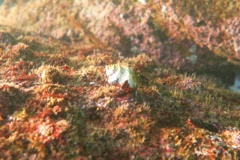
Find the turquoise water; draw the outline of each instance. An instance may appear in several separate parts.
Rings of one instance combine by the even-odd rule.
[[[238,73],[235,78],[235,80],[234,85],[230,87],[230,90],[235,92],[240,93],[240,73]]]

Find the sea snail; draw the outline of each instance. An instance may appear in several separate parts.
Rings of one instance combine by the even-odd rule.
[[[125,94],[132,93],[137,87],[137,81],[135,73],[128,67],[127,66],[123,66],[119,64],[111,64],[113,65],[109,65],[105,66],[106,76],[107,74],[108,79],[108,83],[111,84],[115,85],[119,85],[121,86],[120,90],[124,92],[118,92],[121,93],[123,96],[125,92]]]

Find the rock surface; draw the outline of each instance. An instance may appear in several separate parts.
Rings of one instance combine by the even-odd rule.
[[[228,16],[223,15],[209,5],[204,11],[210,9],[222,16],[214,21],[202,11],[202,15],[182,16],[180,9],[175,8],[173,4],[160,1],[149,1],[145,4],[141,2],[130,1],[126,3],[104,1],[100,2],[74,0],[74,1],[7,1],[0,6],[0,28],[2,35],[0,39],[1,46],[0,55],[0,159],[188,159],[240,159],[240,153],[240,107],[240,95],[227,90],[221,80],[205,75],[205,71],[229,73],[226,77],[238,69],[238,58],[234,51],[231,59],[226,61],[230,56],[221,54],[222,58],[216,57],[214,53],[217,48],[221,51],[225,49],[225,42],[232,36],[222,25],[230,23],[235,35],[238,24],[238,17],[233,17],[231,9],[224,9]],[[124,101],[118,101],[114,99],[113,95],[120,87],[108,84],[104,66],[117,63],[125,63],[135,72],[139,83],[132,100]],[[179,73],[179,69],[202,73],[202,75]],[[208,32],[212,32],[209,41],[201,41],[208,37]],[[221,39],[215,31],[221,33],[225,33]],[[219,19],[224,19],[222,24],[217,25]],[[209,28],[209,21],[216,24]],[[183,7],[180,0],[178,6]],[[218,69],[219,65],[226,69]],[[199,22],[195,17],[202,18]],[[167,66],[177,67],[171,69]],[[197,34],[192,34],[201,29]],[[196,6],[197,11],[201,9]]]

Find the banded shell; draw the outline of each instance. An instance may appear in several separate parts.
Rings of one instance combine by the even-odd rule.
[[[119,64],[112,64],[114,65],[109,65],[105,66],[106,74],[108,78],[108,83],[111,84],[120,84],[122,87],[127,80],[129,87],[133,89],[137,87],[137,81],[135,73],[128,67],[126,66],[122,66]]]

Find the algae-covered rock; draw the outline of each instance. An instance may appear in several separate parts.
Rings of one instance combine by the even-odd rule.
[[[230,51],[233,43],[228,39],[232,36],[224,26],[227,23],[235,35],[236,18],[231,17],[232,10],[226,9],[229,16],[221,15],[217,9],[226,6],[225,1],[211,2],[204,0],[203,8],[197,4],[203,2],[197,1],[160,1],[103,1],[41,1],[25,0],[23,1],[4,1],[0,9],[0,23],[8,23],[8,26],[1,27],[4,33],[9,33],[18,40],[16,44],[10,44],[15,41],[5,35],[2,41],[5,47],[4,51],[0,50],[0,159],[239,159],[240,115],[240,95],[232,92],[217,77],[205,75],[209,72],[222,75],[229,78],[239,67],[223,58],[215,57],[216,50],[220,54],[230,41]],[[123,101],[123,97],[116,96],[119,101],[115,100],[114,93],[119,90],[129,93],[129,88],[133,90],[134,96],[131,100]],[[177,72],[182,68],[192,72],[193,74]],[[183,8],[190,5],[199,12]],[[236,53],[232,52],[234,61],[237,61]],[[208,17],[207,13],[217,13]],[[233,12],[237,8],[232,4]],[[10,25],[22,29],[10,28]],[[217,19],[213,15],[220,15]],[[200,77],[196,72],[201,73]]]
[[[209,2],[209,0],[204,0],[203,2],[190,0],[186,2],[181,0],[175,3],[168,1],[159,0],[155,1],[150,0],[145,2],[131,0],[127,2],[113,1],[102,1],[97,4],[93,1],[38,1],[29,0],[20,2],[10,1],[4,1],[0,8],[0,24],[12,26],[26,31],[37,33],[44,36],[50,36],[49,42],[51,43],[51,38],[60,39],[68,43],[75,44],[83,42],[103,48],[111,47],[125,56],[134,56],[144,52],[163,64],[172,67],[183,72],[188,72],[200,74],[210,71],[209,75],[219,76],[228,85],[233,83],[235,73],[239,70],[239,21],[237,5],[235,1],[225,2],[225,0],[220,0],[217,2]],[[230,77],[222,76],[230,72]],[[42,6],[45,6],[44,12]]]
[[[43,83],[62,83],[64,80],[64,75],[58,68],[50,66],[46,66],[42,68],[42,72],[41,77]]]

